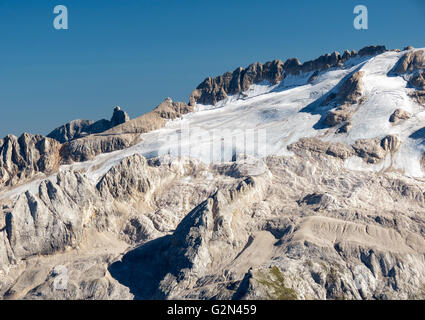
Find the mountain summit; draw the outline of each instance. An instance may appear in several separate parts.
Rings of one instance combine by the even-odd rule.
[[[425,219],[425,49],[388,50],[383,46],[369,46],[357,51],[333,52],[303,63],[295,58],[253,64],[204,81],[192,92],[187,103],[166,99],[150,112],[132,120],[117,106],[110,121],[74,120],[56,129],[46,137],[25,133],[20,138],[10,135],[0,141],[0,297],[11,299],[396,299],[423,299],[425,284]]]

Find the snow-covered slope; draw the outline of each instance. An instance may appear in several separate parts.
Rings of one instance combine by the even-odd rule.
[[[96,146],[103,154],[85,158],[93,160],[58,166],[68,146],[54,144],[49,170],[31,172],[29,178],[0,191],[0,299],[132,299],[253,299],[273,298],[269,282],[290,293],[275,298],[320,299],[423,299],[425,284],[424,250],[425,166],[425,78],[425,58],[420,50],[388,51],[377,56],[375,51],[344,59],[335,53],[304,64],[274,63],[279,72],[271,73],[269,67],[248,67],[242,81],[225,89],[223,77],[208,78],[195,90],[189,105],[168,100],[154,110],[156,114],[129,121],[110,132],[75,140],[81,148],[90,151]],[[0,159],[28,151],[28,143],[16,146],[17,137],[7,142],[10,146]],[[126,134],[134,136],[131,143],[111,148],[103,148]],[[64,275],[70,284],[67,290],[58,289],[56,283]],[[28,162],[46,160],[43,150]],[[27,141],[43,141],[45,147],[51,142],[40,137],[34,140],[27,134]],[[195,101],[218,101],[213,105],[191,104]],[[163,119],[159,114],[173,115]],[[233,74],[243,73],[239,67]]]
[[[127,156],[137,153],[149,158],[168,154],[174,157],[180,156],[196,158],[206,163],[231,160],[235,153],[245,153],[261,157],[272,154],[277,155],[291,154],[286,147],[304,137],[314,137],[331,142],[338,142],[350,145],[359,139],[382,138],[390,134],[398,136],[402,142],[401,146],[395,154],[388,154],[384,161],[377,164],[367,164],[361,158],[353,156],[345,160],[346,168],[357,170],[383,170],[391,167],[413,177],[422,177],[424,173],[421,169],[420,160],[425,148],[421,141],[409,137],[425,125],[425,108],[415,102],[407,94],[414,89],[407,88],[407,82],[401,77],[387,75],[405,52],[389,51],[373,57],[356,57],[347,61],[342,68],[335,68],[319,73],[315,79],[309,82],[312,72],[294,76],[289,76],[274,86],[266,82],[252,85],[245,93],[230,96],[214,105],[197,105],[195,112],[186,115],[181,119],[168,122],[165,128],[141,135],[141,142],[127,149],[97,156],[94,160],[61,167],[65,169],[83,170],[91,181],[95,182],[114,165]],[[346,77],[356,71],[363,71],[363,101],[357,108],[351,119],[352,129],[347,133],[336,133],[334,128],[321,127],[318,123],[325,113],[333,108],[329,106],[321,106],[317,101],[337,86]],[[411,118],[397,125],[391,124],[388,120],[396,108],[401,108],[411,113]],[[2,197],[7,197],[15,193],[21,193],[25,187],[4,193]],[[27,186],[36,188],[37,180]]]
[[[289,153],[285,147],[303,137],[313,137],[350,144],[358,139],[381,138],[389,134],[397,134],[403,142],[401,148],[394,156],[388,155],[388,159],[379,165],[368,165],[356,156],[346,160],[347,168],[366,170],[381,170],[390,166],[404,171],[407,176],[424,176],[420,166],[420,158],[424,151],[425,146],[409,136],[425,125],[425,109],[413,101],[407,94],[413,89],[406,88],[406,81],[401,77],[388,77],[388,73],[404,53],[390,51],[368,59],[357,58],[348,61],[344,68],[324,72],[311,83],[307,83],[310,74],[287,78],[278,85],[271,86],[266,84],[254,85],[246,92],[247,96],[232,96],[213,106],[198,105],[198,111],[187,115],[183,119],[169,122],[166,128],[142,135],[142,142],[127,150],[99,156],[94,162],[85,164],[91,176],[95,180],[121,159],[133,153],[139,153],[147,157],[151,157],[168,153],[174,156],[187,156],[198,158],[207,163],[223,160],[229,161],[234,153],[243,152],[263,156],[271,154],[281,155]],[[318,129],[313,128],[320,118],[321,109],[310,112],[301,112],[301,110],[318,99],[332,89],[345,77],[356,70],[361,70],[365,72],[363,80],[365,101],[352,117],[352,128],[348,134],[337,134],[328,128]],[[402,108],[411,113],[412,118],[396,126],[392,125],[388,120],[396,108]],[[244,143],[244,136],[248,141],[253,133],[258,139],[258,145]]]

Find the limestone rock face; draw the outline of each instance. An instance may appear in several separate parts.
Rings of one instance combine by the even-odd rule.
[[[33,255],[42,254],[50,254],[63,249],[79,239],[82,231],[81,220],[77,206],[74,204],[73,210],[65,206],[61,208],[59,205],[63,198],[63,193],[54,194],[59,190],[54,188],[52,184],[47,183],[41,186],[44,198],[48,197],[47,193],[58,198],[50,200],[55,202],[55,206],[48,207],[41,199],[28,192],[20,197],[17,202],[13,211],[7,217],[6,229],[10,239],[10,244],[16,258],[23,259]],[[67,217],[61,216],[66,213]],[[50,209],[54,209],[53,213]]]
[[[94,122],[91,120],[74,120],[62,126],[55,129],[50,133],[47,136],[56,140],[62,143],[75,139],[82,136],[86,133],[87,134],[92,131],[91,128]]]
[[[60,161],[60,144],[55,140],[38,135],[33,135],[25,133],[18,137],[10,135],[0,140],[0,184],[13,185],[26,180],[38,173],[44,173],[48,174],[58,169]]]
[[[394,111],[394,112],[390,117],[389,121],[395,123],[399,121],[400,120],[406,120],[410,118],[411,116],[412,115],[408,112],[402,109],[398,109]]]
[[[129,156],[114,166],[94,185],[78,172],[61,171],[55,180],[42,182],[37,192],[27,192],[18,197],[8,213],[4,230],[0,231],[0,257],[2,264],[0,282],[0,296],[11,299],[132,299],[212,299],[391,299],[418,299],[424,277],[422,222],[420,217],[425,207],[425,195],[420,181],[394,173],[353,172],[345,169],[342,162],[355,152],[336,144],[305,140],[292,146],[295,156],[287,157],[271,156],[262,160],[263,172],[241,169],[253,165],[253,160],[241,154],[226,165],[207,167],[192,161],[161,158],[147,160],[138,155]],[[397,148],[397,138],[387,137],[379,141],[382,150],[390,152]],[[66,289],[61,288],[61,281],[65,281]],[[205,182],[206,175],[213,177]]]
[[[423,50],[418,50],[414,51],[410,51],[403,55],[398,62],[395,67],[392,71],[392,73],[399,75],[400,75],[414,71],[424,67],[425,65],[425,58]]]
[[[326,105],[332,103],[336,105],[348,106],[354,104],[359,103],[362,96],[363,84],[362,79],[365,72],[357,71],[342,81],[341,84],[336,87],[335,91],[331,91],[326,97],[322,103],[322,105]]]
[[[167,98],[152,111],[113,128],[104,133],[105,135],[114,134],[127,134],[144,133],[158,129],[164,127],[167,120],[173,120],[193,111],[193,106],[190,106],[182,102],[174,102],[171,98]]]
[[[55,129],[50,133],[46,136],[56,140],[63,143],[87,136],[87,135],[101,133],[108,130],[113,127],[126,122],[130,120],[128,114],[122,110],[118,106],[114,108],[113,116],[110,121],[103,119],[95,122],[91,120],[74,120],[66,124]]]
[[[244,69],[240,67],[232,72],[227,72],[215,78],[206,78],[192,93],[189,100],[192,106],[198,103],[207,105],[211,104],[215,104],[231,95],[246,91],[251,85],[267,81],[272,84],[277,84],[288,75],[297,75],[302,73],[319,72],[327,70],[334,67],[340,67],[348,60],[358,55],[356,51],[350,51],[346,50],[342,56],[338,52],[328,53],[314,60],[308,61],[302,64],[297,58],[290,58],[284,63],[280,60],[275,60],[262,64],[258,62],[251,65]],[[363,56],[374,55],[387,51],[384,46],[371,46],[363,48],[359,51],[359,55]]]
[[[127,158],[109,171],[98,183],[97,188],[103,197],[107,198],[108,195],[112,195],[113,199],[129,200],[129,197],[140,194],[141,197],[146,194],[150,194],[151,190],[155,185],[155,180],[159,180],[153,171],[148,166],[146,159],[137,154],[128,158]]]
[[[420,72],[415,72],[411,77],[409,81],[409,82],[411,85],[419,90],[425,91],[425,68]]]
[[[121,124],[126,122],[130,120],[130,119],[127,113],[124,111],[118,106],[114,108],[114,110],[113,115],[110,121],[111,125],[111,127],[114,127]]]
[[[297,142],[288,146],[288,150],[293,152],[301,156],[306,155],[308,156],[312,154],[321,155],[325,154],[331,156],[339,158],[344,160],[353,155],[353,151],[349,148],[342,144],[336,143],[327,143],[318,139],[314,138],[302,138]]]
[[[377,46],[368,46],[361,49],[358,51],[359,56],[365,56],[376,55],[387,51],[386,47],[384,46],[379,45]]]
[[[344,79],[340,85],[338,85],[335,92],[331,91],[325,98],[321,104],[324,105],[333,105],[338,106],[337,108],[328,112],[324,119],[324,124],[329,127],[333,127],[338,125],[342,125],[337,132],[343,133],[349,131],[349,122],[354,112],[353,105],[361,103],[362,99],[363,83],[362,79],[364,74],[362,71],[355,72],[346,79]]]
[[[61,148],[61,159],[64,164],[75,162],[81,162],[91,160],[96,156],[103,153],[107,153],[127,148],[139,141],[137,134],[107,135],[101,134],[99,135],[92,135],[65,143]]]
[[[409,96],[417,102],[417,103],[422,105],[425,106],[425,90],[416,90],[412,92],[411,92]]]
[[[110,122],[109,129],[99,134],[93,134],[66,142],[62,145],[61,150],[62,163],[66,164],[74,162],[81,162],[91,160],[96,156],[103,153],[107,153],[127,148],[138,142],[140,134],[159,129],[165,126],[167,120],[173,120],[193,111],[193,107],[181,102],[174,102],[168,97],[152,111],[130,121],[127,114],[118,107],[114,108],[114,114]]]
[[[264,64],[258,63],[252,64],[245,69],[241,68],[238,68],[232,72],[227,72],[222,75],[215,78],[210,77],[204,80],[192,93],[190,97],[190,105],[193,105],[197,102],[204,104],[214,104],[230,95],[242,92],[248,89],[252,84],[261,82],[265,80],[273,84],[275,84],[282,80],[283,66],[283,62],[279,60],[275,60]]]
[[[347,107],[343,108],[339,108],[335,110],[330,111],[327,115],[324,120],[325,125],[332,127],[337,125],[342,124],[351,119],[352,113]]]
[[[235,101],[237,113],[225,107],[206,111],[206,121],[198,113],[183,120],[209,127],[215,119],[211,115],[223,113],[235,127],[258,119],[257,126],[271,128],[273,143],[284,146],[271,155],[259,158],[235,150],[230,161],[206,163],[197,158],[168,155],[146,159],[140,154],[153,154],[142,144],[134,146],[141,139],[161,139],[174,129],[174,122],[166,130],[145,135],[141,134],[164,127],[168,120],[176,120],[195,110],[194,106],[166,99],[151,112],[131,121],[117,107],[111,121],[118,125],[100,133],[86,135],[77,123],[62,133],[68,140],[61,145],[58,141],[40,136],[7,137],[0,141],[0,168],[5,186],[0,186],[0,299],[423,299],[425,284],[425,179],[404,173],[398,162],[412,146],[422,146],[424,129],[418,120],[421,115],[421,106],[405,104],[412,115],[401,109],[407,94],[420,96],[422,91],[410,86],[405,89],[403,79],[390,79],[394,87],[398,82],[397,99],[391,107],[383,103],[394,96],[391,90],[385,91],[381,100],[381,84],[375,79],[386,79],[395,59],[409,52],[385,54],[367,62],[366,77],[360,72],[364,56],[381,52],[384,48],[372,47],[356,52],[332,53],[303,64],[296,59],[252,64],[247,69],[240,68],[204,83],[208,90],[195,92],[197,99],[213,99],[241,93],[255,83],[302,79],[302,88],[278,88],[261,96]],[[328,77],[322,73],[332,68],[329,74],[340,75],[323,84],[317,81]],[[418,69],[400,75],[411,82]],[[420,164],[425,168],[425,154],[411,153],[422,158]],[[98,155],[130,147],[134,148],[107,155]],[[273,114],[264,121],[263,111]],[[71,162],[95,159],[85,164]],[[375,123],[375,112],[383,123]],[[25,184],[13,186],[26,179],[32,179]],[[348,63],[349,58],[363,56]],[[371,68],[376,61],[378,71]]]
[[[365,162],[370,163],[377,163],[384,159],[387,154],[396,152],[400,146],[401,142],[397,136],[390,135],[385,137],[381,140],[377,139],[363,139],[357,140],[353,147],[357,155],[362,158]]]
[[[390,71],[389,75],[393,75],[402,76],[407,80],[409,86],[416,90],[409,95],[420,104],[425,104],[425,98],[424,100],[425,92],[425,56],[423,50],[412,50],[412,49],[404,54],[397,63],[394,68]]]

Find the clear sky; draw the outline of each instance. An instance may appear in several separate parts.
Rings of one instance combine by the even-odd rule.
[[[302,61],[313,59],[327,52],[356,49],[373,44],[385,44],[389,49],[407,46],[425,47],[425,0],[382,1],[376,0],[322,0],[318,1],[252,0],[168,0],[0,0],[0,137],[10,133],[19,135],[23,132],[46,134],[56,127],[74,119],[91,119],[110,118],[114,106],[119,105],[133,118],[150,110],[168,96],[177,101],[188,101],[189,94],[206,76],[214,76],[254,62],[297,57]],[[358,31],[353,28],[353,8],[359,4],[367,5],[369,13],[369,29]],[[69,30],[55,30],[53,26],[53,8],[57,5],[66,5],[69,12]]]

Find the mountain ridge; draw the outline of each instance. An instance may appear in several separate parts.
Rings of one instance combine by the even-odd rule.
[[[264,69],[258,67],[248,82],[240,77],[227,96],[212,105],[173,102],[169,97],[149,113],[104,131],[61,144],[53,139],[25,134],[20,144],[11,137],[0,141],[0,166],[14,182],[0,188],[0,297],[4,299],[381,299],[424,299],[425,191],[425,106],[420,100],[425,67],[423,49],[408,48],[383,52],[381,47],[371,47],[338,65],[343,56],[329,54],[304,65],[293,60],[286,65],[276,63],[272,73],[265,73],[271,79],[283,78],[276,83],[264,82]],[[251,84],[239,93],[239,87],[253,80]],[[60,280],[66,281],[66,290],[57,285]],[[50,171],[37,164],[52,164]],[[51,153],[41,146],[53,145]]]

